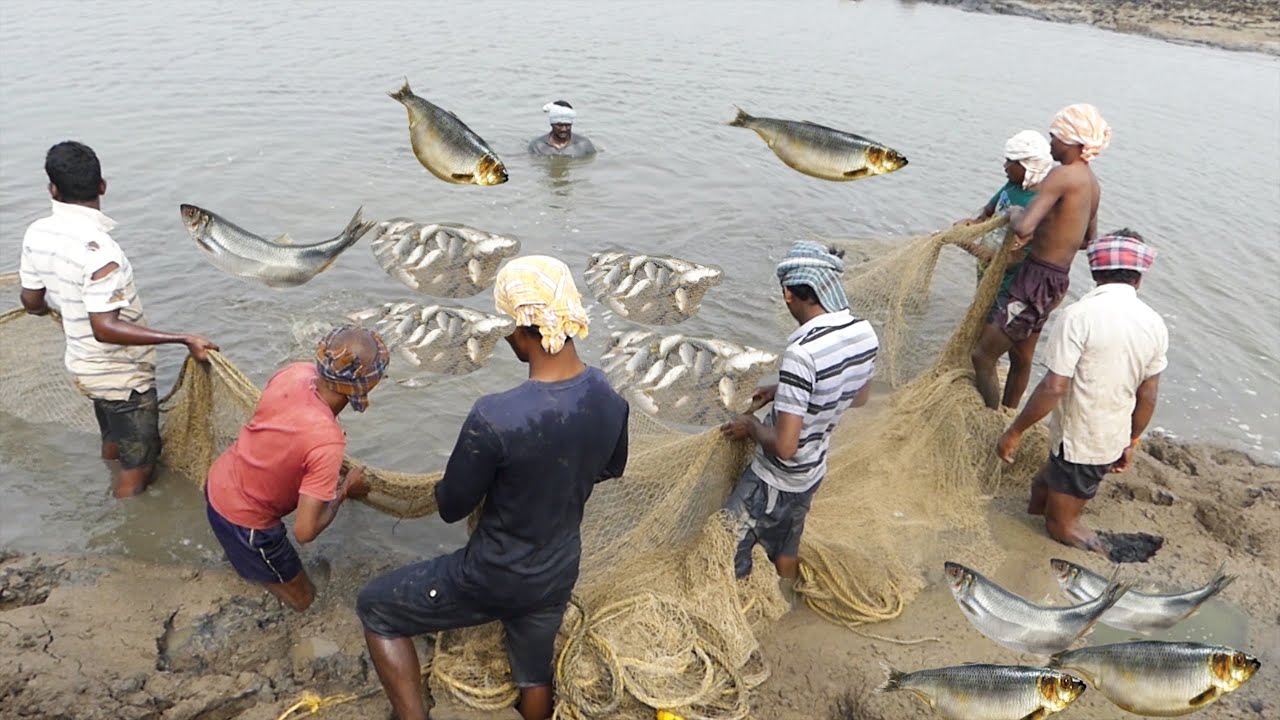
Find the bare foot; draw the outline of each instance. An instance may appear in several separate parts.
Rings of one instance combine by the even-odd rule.
[[[1109,547],[1098,535],[1081,524],[1077,522],[1064,530],[1046,522],[1046,528],[1051,537],[1061,543],[1079,549],[1100,554],[1105,557],[1109,557]]]

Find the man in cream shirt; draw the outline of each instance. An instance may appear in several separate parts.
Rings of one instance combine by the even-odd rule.
[[[1137,297],[1137,291],[1156,254],[1137,233],[1125,228],[1095,241],[1086,250],[1096,287],[1062,312],[1046,347],[1047,373],[1020,414],[997,443],[997,454],[1007,462],[1012,462],[1023,432],[1051,412],[1051,456],[1034,479],[1028,512],[1044,516],[1049,535],[1064,544],[1108,555],[1106,543],[1081,523],[1080,516],[1088,500],[1093,498],[1105,473],[1126,471],[1131,455],[1155,410],[1160,374],[1167,365],[1168,331],[1160,315]]]
[[[100,198],[106,189],[96,154],[87,146],[70,140],[53,146],[47,153],[45,166],[52,200],[52,215],[33,222],[24,236],[20,263],[21,303],[28,313],[42,315],[54,307],[60,311],[66,343],[64,363],[77,389],[92,400],[102,437],[102,458],[120,462],[120,470],[112,492],[118,499],[142,493],[150,481],[160,454],[154,344],[183,344],[197,360],[207,360],[207,351],[218,347],[199,335],[160,332],[147,327],[127,256],[109,234],[116,224],[100,210]]]

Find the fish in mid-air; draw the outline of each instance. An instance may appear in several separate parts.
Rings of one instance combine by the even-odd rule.
[[[413,302],[388,302],[381,306],[350,314],[350,319],[362,324],[372,321],[377,332],[382,336],[388,347],[406,359],[412,367],[429,372],[453,375],[467,374],[487,365],[497,342],[515,331],[515,322],[511,317],[483,313],[465,307],[430,305],[426,306]]]
[[[597,252],[590,256],[585,274],[586,281],[595,298],[619,316],[642,324],[669,325],[684,321],[696,314],[707,291],[722,280],[721,269],[667,256],[633,255],[620,252]]]
[[[761,137],[778,158],[790,167],[806,175],[832,181],[850,181],[893,172],[907,165],[907,159],[895,150],[862,136],[806,121],[794,121],[752,116],[737,107],[737,116],[726,125],[751,129]]]
[[[521,246],[519,240],[455,223],[417,223],[405,218],[395,218],[378,224],[376,237],[369,243],[377,261],[384,271],[408,287],[430,296],[456,298],[473,296],[491,285],[502,262],[518,253]]]
[[[406,79],[401,89],[387,94],[405,106],[408,116],[411,144],[415,155],[422,165],[441,180],[455,184],[498,185],[506,182],[508,177],[504,164],[488,144],[455,115],[414,94]]]
[[[327,269],[342,252],[353,245],[376,224],[361,220],[362,208],[357,210],[347,227],[336,237],[309,245],[296,245],[287,233],[272,240],[267,240],[244,229],[211,212],[190,204],[180,204],[180,213],[188,233],[215,266],[235,276],[257,280],[270,287],[289,287],[303,284]]]
[[[1221,592],[1235,580],[1235,576],[1224,574],[1225,565],[1220,567],[1214,577],[1204,586],[1183,592],[1166,594],[1150,594],[1131,590],[1101,617],[1100,622],[1119,629],[1143,633],[1170,628],[1195,614],[1204,602]],[[1062,591],[1073,600],[1080,602],[1096,598],[1107,587],[1107,580],[1083,567],[1065,560],[1055,558],[1050,561]]]
[[[1062,711],[1085,692],[1085,683],[1069,674],[1041,667],[982,664],[968,664],[904,673],[885,666],[889,678],[874,692],[908,691],[920,698],[938,715],[949,720],[1037,720]]]
[[[1137,715],[1168,717],[1184,715],[1198,711],[1245,684],[1255,673],[1261,664],[1256,657],[1224,646],[1182,642],[1136,641],[1124,643],[1086,647],[1053,655],[1049,660],[1049,666],[1078,674],[1115,705]]]
[[[754,390],[760,378],[776,369],[779,359],[775,354],[719,339],[687,337],[679,334],[663,336],[647,331],[613,332],[601,363],[611,382],[636,406],[652,416],[672,421],[698,425],[717,424],[750,407]]]
[[[1111,581],[1098,597],[1074,606],[1061,608],[1036,605],[996,584],[975,571],[957,563],[948,561],[944,565],[948,583],[962,612],[976,630],[1003,647],[1016,651],[1047,655],[1064,650],[1089,631],[1099,619],[1131,586],[1127,583]]]

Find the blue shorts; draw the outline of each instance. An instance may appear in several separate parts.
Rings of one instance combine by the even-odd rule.
[[[776,561],[777,557],[797,557],[808,511],[821,481],[803,492],[796,493],[777,490],[760,479],[748,465],[725,506],[737,523],[737,549],[735,555],[735,575],[740,578],[750,575],[753,565],[752,552],[756,543],[763,546],[770,560]]]
[[[288,540],[287,531],[283,523],[266,530],[246,528],[232,523],[216,511],[209,502],[206,493],[206,504],[208,520],[215,536],[225,551],[226,558],[241,577],[252,582],[278,584],[286,583],[298,576],[302,571],[302,563],[297,552]]]

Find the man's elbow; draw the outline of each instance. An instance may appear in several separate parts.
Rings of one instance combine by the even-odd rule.
[[[307,545],[316,539],[319,533],[311,528],[302,528],[295,525],[294,534],[297,541],[302,545]]]
[[[777,452],[776,454],[779,459],[785,461],[791,460],[796,454],[798,450],[798,443],[786,444],[788,445],[779,444],[776,448]]]

